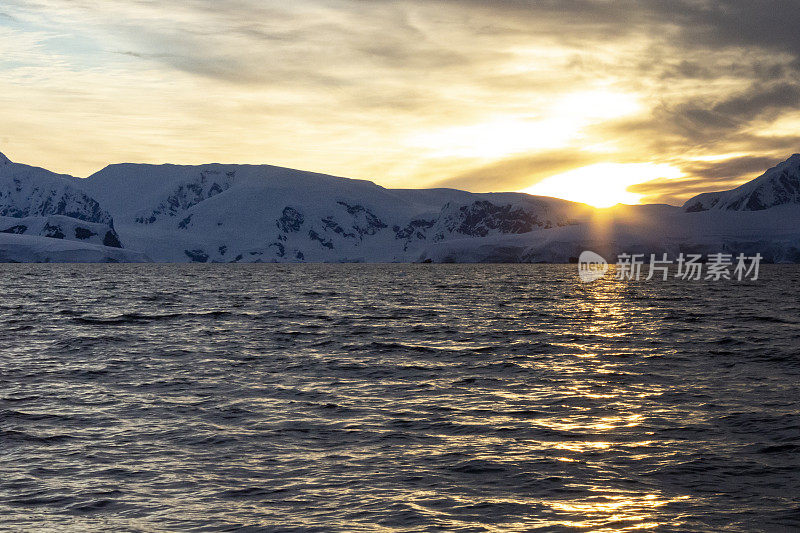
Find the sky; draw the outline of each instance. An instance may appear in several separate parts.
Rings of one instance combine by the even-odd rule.
[[[600,205],[661,202],[678,205],[698,193],[730,188],[753,178],[800,149],[800,2],[769,0],[332,0],[180,0],[2,0],[0,7],[0,150],[13,160],[84,177],[111,163],[265,163],[369,180],[391,188],[452,187],[478,192],[521,190]]]

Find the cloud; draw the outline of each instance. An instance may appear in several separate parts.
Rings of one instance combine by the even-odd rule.
[[[435,184],[481,191],[525,188],[549,176],[594,163],[668,163],[686,172],[685,181],[650,182],[652,197],[676,199],[704,187],[720,186],[749,177],[758,164],[783,158],[800,147],[800,137],[770,127],[800,106],[800,4],[775,0],[616,0],[496,0],[292,0],[191,0],[169,3],[153,0],[5,0],[0,18],[0,121],[10,131],[13,145],[33,161],[83,174],[113,160],[197,162],[216,160],[275,163],[350,176],[372,178],[387,186],[418,186]],[[553,124],[576,124],[564,141],[491,158],[465,155],[447,159],[407,141],[412,136],[453,129],[477,132],[471,144],[505,143],[479,126],[518,119],[543,126],[537,138],[554,139]],[[566,95],[621,92],[634,96],[641,109],[614,116],[595,116],[591,104],[578,109],[558,105]],[[696,162],[699,158],[723,154],[752,154],[710,166]],[[44,141],[41,131],[73,133]],[[508,144],[526,146],[510,136]]]
[[[725,96],[722,100],[704,105],[697,102],[682,103],[673,109],[667,110],[665,114],[670,115],[676,125],[683,129],[688,136],[707,135],[708,130],[723,130],[730,134],[735,134],[738,128],[756,119],[773,118],[779,113],[788,109],[797,109],[800,104],[800,86],[792,83],[783,82],[767,85],[757,82],[744,92]]]
[[[742,156],[719,161],[703,162],[689,162],[680,169],[689,177],[674,179],[656,179],[628,187],[629,192],[646,195],[644,201],[648,203],[658,203],[681,204],[690,198],[701,193],[731,189],[750,179],[753,179],[785,158],[779,158],[759,156]]]
[[[469,170],[456,176],[433,183],[431,186],[464,189],[476,192],[517,191],[534,184],[550,176],[604,160],[596,154],[591,154],[573,150],[561,150],[544,152],[529,156],[518,157],[501,160],[494,163]]]
[[[797,3],[778,0],[716,0],[712,2],[705,2],[685,0],[669,4],[653,0],[649,0],[648,6],[663,17],[675,16],[681,27],[682,41],[688,45],[700,45],[706,47],[734,46],[746,48],[759,47],[800,56],[800,36],[797,32],[797,24],[800,19],[800,7]]]
[[[702,179],[716,180],[725,179],[736,179],[743,175],[747,175],[755,173],[762,173],[779,163],[783,158],[768,157],[762,156],[742,156],[720,161],[691,163],[683,167],[683,171]]]
[[[640,203],[652,203],[674,205],[682,205],[691,198],[702,193],[731,189],[741,184],[741,179],[717,180],[712,181],[701,178],[692,178],[680,180],[659,179],[627,187],[629,192],[644,195]]]

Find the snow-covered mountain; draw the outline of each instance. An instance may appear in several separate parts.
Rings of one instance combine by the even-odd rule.
[[[41,168],[11,162],[6,156],[0,153],[0,216],[15,217],[39,217],[51,215],[61,215],[80,220],[113,226],[112,218],[96,201],[73,184],[74,177],[56,174]]]
[[[48,260],[50,252],[58,252],[53,260],[94,261],[137,261],[147,258],[141,254],[131,254],[119,251],[123,246],[115,229],[111,215],[101,207],[99,203],[76,184],[76,178],[65,175],[56,174],[41,168],[11,162],[6,156],[0,153],[0,234],[11,235],[16,237],[4,237],[0,243],[0,259],[8,261]],[[75,244],[56,246],[51,240],[75,241]]]
[[[158,261],[238,262],[341,261],[415,261],[430,244],[455,239],[527,233],[576,223],[591,211],[587,206],[550,198],[535,197],[519,193],[477,194],[448,189],[416,190],[389,190],[368,181],[342,178],[270,166],[226,165],[181,166],[111,165],[91,177],[75,181],[113,215],[116,227],[127,246],[143,251]]]
[[[0,159],[0,260],[151,260],[165,262],[413,262],[567,262],[586,250],[594,250],[613,260],[619,253],[761,253],[766,260],[800,262],[800,184],[800,156],[796,155],[752,182],[731,191],[698,196],[682,208],[663,205],[620,206],[602,211],[572,202],[517,193],[476,194],[452,189],[387,189],[370,182],[270,166],[208,164],[197,166],[119,164],[110,166],[85,179],[62,175]]]
[[[739,211],[759,211],[786,204],[800,204],[800,154],[794,154],[787,160],[770,169],[759,177],[734,189],[726,191],[701,194],[687,201],[683,207],[687,212],[697,212],[713,209]]]

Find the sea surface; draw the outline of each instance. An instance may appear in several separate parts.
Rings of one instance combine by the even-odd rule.
[[[591,284],[580,284],[575,265],[1,265],[0,308],[0,531],[472,531],[800,531],[800,266],[764,266],[757,282],[618,281],[611,276]]]

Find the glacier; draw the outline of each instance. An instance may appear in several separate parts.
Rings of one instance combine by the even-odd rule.
[[[654,204],[596,209],[584,204],[520,193],[473,193],[452,189],[388,189],[371,182],[265,165],[173,165],[113,164],[86,178],[53,173],[44,169],[13,163],[0,153],[0,260],[31,261],[124,261],[252,263],[257,262],[570,262],[584,250],[593,250],[610,259],[621,253],[761,253],[768,262],[800,262],[800,155],[795,155],[751,182],[733,190],[699,195],[680,207]]]

